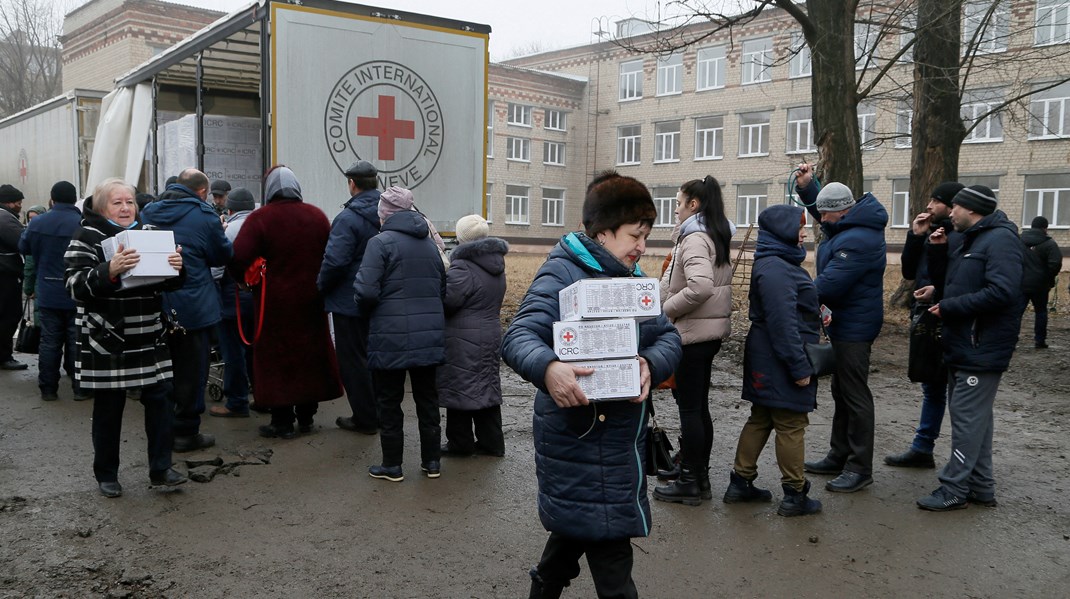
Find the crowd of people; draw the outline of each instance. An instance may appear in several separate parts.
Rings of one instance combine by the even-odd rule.
[[[119,448],[124,404],[134,398],[144,405],[151,485],[174,487],[187,479],[172,467],[172,453],[213,447],[215,439],[201,430],[210,353],[216,345],[224,359],[223,402],[207,411],[212,417],[245,418],[254,408],[272,414],[259,435],[287,440],[311,431],[319,402],[346,396],[353,414],[335,421],[344,430],[381,437],[382,460],[368,468],[369,477],[395,482],[403,481],[403,399],[408,378],[418,421],[421,470],[429,479],[440,477],[442,456],[504,455],[500,359],[536,388],[532,409],[539,516],[549,535],[539,563],[531,570],[531,597],[557,597],[579,573],[579,559],[586,554],[598,597],[636,597],[630,539],[650,534],[646,454],[652,389],[663,383],[671,389],[681,415],[679,463],[650,494],[657,500],[695,506],[713,497],[709,468],[714,434],[708,399],[714,359],[731,330],[733,269],[729,254],[735,227],[726,215],[720,182],[709,176],[679,186],[672,249],[660,273],[663,314],[639,322],[640,395],[626,401],[589,401],[579,381],[594,372],[559,360],[553,349],[553,324],[561,315],[557,292],[583,278],[644,276],[638,264],[658,214],[647,185],[610,170],[599,174],[588,184],[582,208],[582,230],[566,234],[547,255],[504,335],[500,326],[508,247],[477,214],[456,221],[457,246],[450,252],[407,188],[378,189],[376,166],[360,160],[344,172],[350,198],[331,223],[320,209],[304,202],[297,174],[280,165],[266,173],[263,205],[257,209],[252,193],[187,168],[157,198],[145,197],[121,179],[106,179],[78,209],[74,185],[60,181],[25,229],[20,219],[22,192],[7,184],[0,191],[0,369],[26,369],[12,354],[11,340],[26,296],[36,299],[41,330],[38,383],[43,401],[58,399],[61,366],[70,378],[74,400],[93,399],[94,472],[101,495],[119,497]],[[831,476],[826,491],[853,494],[873,483],[874,407],[868,380],[872,345],[882,328],[887,212],[872,194],[855,195],[841,182],[821,183],[809,164],[797,168],[798,205],[771,206],[760,213],[749,288],[749,328],[744,347],[742,398],[752,403],[728,475],[724,503],[772,502],[773,492],[756,486],[759,456],[773,431],[783,494],[776,513],[789,517],[821,512],[806,473]],[[909,449],[884,459],[889,466],[935,468],[934,446],[947,408],[951,415],[951,457],[939,473],[939,488],[916,501],[920,509],[940,511],[997,504],[992,466],[992,408],[1001,377],[1014,351],[1027,301],[1036,308],[1035,348],[1046,348],[1047,298],[1062,261],[1041,216],[1020,237],[990,188],[947,182],[934,187],[927,209],[914,219],[903,249],[903,277],[915,281],[913,314],[933,319],[942,329],[941,363],[921,383],[921,421]],[[141,261],[136,247],[105,252],[106,240],[126,230],[167,230],[173,234],[176,250],[166,259],[174,274],[152,284],[128,287],[123,276]],[[816,403],[819,376],[812,356],[824,331],[831,345],[834,412],[828,450],[819,460],[805,461],[805,432]],[[814,278],[804,266],[808,215],[821,225]],[[1041,285],[1024,284],[1036,267],[1043,273]]]

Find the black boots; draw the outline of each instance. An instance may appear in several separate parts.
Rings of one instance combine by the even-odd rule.
[[[730,483],[724,495],[723,499],[724,503],[765,502],[771,501],[772,495],[770,491],[758,488],[753,485],[753,480],[748,480],[739,475],[733,470],[730,474]]]
[[[807,479],[802,490],[798,491],[787,485],[783,485],[784,497],[778,508],[777,513],[782,516],[789,517],[814,514],[821,512],[821,503],[817,500],[808,498],[807,495],[811,487],[810,481]]]
[[[529,593],[529,599],[559,599],[565,587],[570,585],[568,581],[563,584],[551,582],[543,580],[538,573],[537,567],[532,567],[529,573],[532,581]]]
[[[681,464],[679,479],[665,486],[657,486],[653,492],[653,497],[657,500],[694,506],[700,505],[703,499],[703,494],[697,474],[689,465]]]

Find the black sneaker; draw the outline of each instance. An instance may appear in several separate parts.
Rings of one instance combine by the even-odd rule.
[[[292,424],[288,426],[269,424],[260,426],[258,430],[261,437],[269,438],[292,439],[296,437],[297,433]]]
[[[917,506],[921,509],[931,511],[941,512],[961,509],[965,509],[968,505],[966,499],[956,496],[941,486],[930,494],[917,500]]]
[[[212,435],[200,433],[190,436],[175,436],[173,443],[173,451],[177,453],[182,453],[209,448],[215,445],[215,440]]]
[[[392,482],[402,482],[404,478],[401,465],[395,466],[372,465],[374,466],[369,467],[369,477],[385,480]]]
[[[425,473],[428,478],[436,478],[440,477],[440,460],[430,460],[422,463],[421,468]]]
[[[922,453],[911,448],[900,454],[885,456],[884,461],[887,465],[895,467],[920,468],[935,469],[935,462],[932,453]]]
[[[978,494],[971,490],[967,493],[966,502],[968,503],[985,507],[994,508],[999,506],[994,494]]]
[[[28,365],[12,358],[8,360],[0,363],[0,369],[5,370],[15,371],[20,370],[26,370],[28,367]]]
[[[59,398],[57,392],[41,392],[41,399],[44,401],[57,401]]]
[[[838,464],[828,457],[815,462],[804,462],[804,470],[809,473],[829,475],[839,475],[843,470],[843,464]]]
[[[107,481],[105,482],[99,482],[98,485],[99,492],[105,497],[110,498],[117,498],[121,496],[123,491],[121,485],[116,481]]]
[[[183,484],[188,482],[188,478],[180,474],[172,468],[160,472],[150,472],[150,482],[152,486],[164,486],[171,487]]]

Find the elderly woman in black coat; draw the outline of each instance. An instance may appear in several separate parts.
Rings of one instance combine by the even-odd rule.
[[[509,246],[504,240],[488,236],[489,228],[486,220],[478,215],[467,215],[458,220],[456,227],[458,246],[451,252],[444,304],[446,319],[445,339],[446,362],[436,370],[439,404],[446,412],[444,455],[470,455],[476,453],[503,457],[505,448],[501,416],[502,395],[499,369],[501,334],[500,313],[506,290],[505,257]]]

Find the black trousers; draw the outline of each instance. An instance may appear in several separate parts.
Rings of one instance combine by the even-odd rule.
[[[270,409],[271,419],[271,424],[277,427],[284,428],[292,428],[295,421],[302,426],[311,426],[314,420],[314,416],[318,411],[318,402],[310,402],[293,406],[287,406]]]
[[[675,373],[676,389],[672,391],[680,412],[681,446],[681,462],[699,473],[704,473],[708,470],[713,441],[713,424],[709,409],[709,390],[713,359],[721,347],[721,339],[697,343],[682,345],[682,359]]]
[[[94,451],[93,469],[97,482],[117,482],[120,460],[121,430],[124,410],[127,399],[126,389],[94,389],[92,435]],[[168,382],[142,387],[140,401],[144,407],[144,423],[148,446],[148,458],[150,474],[162,473],[172,466],[172,427],[173,405],[170,399],[171,384]]]
[[[572,538],[552,531],[547,541],[540,562],[536,569],[537,574],[544,584],[544,597],[558,597],[561,587],[567,586],[569,581],[577,577],[580,571],[579,560],[581,556],[586,555],[598,599],[635,599],[639,596],[632,577],[633,551],[629,538],[606,541],[590,541]]]
[[[372,429],[379,426],[378,403],[375,396],[371,372],[367,366],[368,321],[362,318],[332,313],[335,335],[335,347],[342,381],[353,415],[352,420],[359,428]]]
[[[836,358],[836,370],[832,378],[831,389],[835,407],[828,457],[836,463],[843,464],[846,470],[867,476],[871,475],[874,445],[874,402],[868,383],[872,342],[852,342],[832,341]]]
[[[500,405],[487,408],[472,410],[446,409],[446,418],[445,435],[451,451],[456,453],[469,454],[479,451],[496,456],[504,456],[505,448]]]
[[[372,370],[374,386],[378,398],[380,418],[380,438],[383,455],[382,465],[391,467],[403,464],[404,437],[403,428],[404,416],[401,404],[404,398],[406,373],[409,375],[417,416],[421,447],[421,458],[423,462],[439,460],[441,456],[441,432],[436,383],[435,366],[390,370]]]
[[[0,272],[0,363],[9,361],[13,359],[14,336],[23,313],[23,307],[21,291],[22,287],[21,278],[15,274]]]
[[[1037,344],[1042,344],[1046,342],[1048,323],[1048,306],[1050,289],[1045,289],[1028,297],[1027,302],[1032,304],[1035,313],[1034,332],[1034,342]]]
[[[168,342],[171,353],[173,374],[174,432],[175,437],[186,437],[198,434],[202,415],[205,410],[205,392],[208,375],[209,357],[211,349],[210,331],[214,330],[215,326],[200,329],[177,331],[168,336]]]

